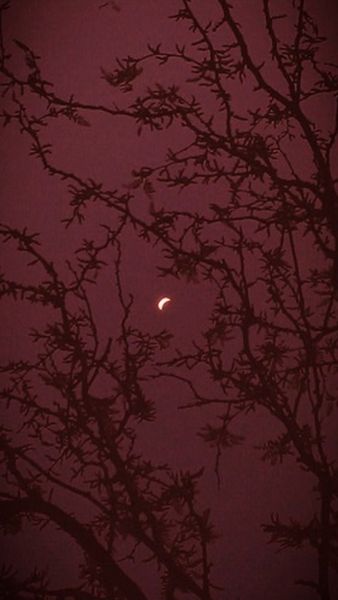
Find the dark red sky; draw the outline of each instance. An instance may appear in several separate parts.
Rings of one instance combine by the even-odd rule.
[[[310,591],[294,587],[292,579],[306,577],[314,567],[309,554],[296,552],[278,553],[276,547],[267,544],[261,526],[274,511],[284,518],[309,516],[314,509],[310,478],[300,471],[291,459],[273,468],[262,462],[254,446],[264,442],[276,427],[269,416],[257,413],[238,424],[236,432],[247,437],[245,443],[226,452],[222,460],[222,485],[219,491],[213,468],[214,456],[196,434],[206,417],[216,413],[212,409],[177,410],[190,399],[187,388],[168,378],[149,385],[149,393],[156,396],[157,416],[156,427],[152,424],[140,428],[139,446],[147,456],[159,458],[178,468],[206,467],[201,495],[203,502],[211,506],[219,537],[214,548],[214,580],[225,588],[227,600],[304,600],[312,598]],[[106,84],[99,68],[113,69],[116,57],[143,53],[146,44],[160,42],[166,47],[186,41],[186,28],[167,18],[179,3],[154,0],[119,0],[119,12],[97,0],[12,0],[4,22],[5,37],[13,55],[13,63],[18,71],[23,68],[22,57],[11,40],[19,39],[41,56],[41,67],[46,79],[53,82],[56,95],[67,98],[72,94],[83,102],[105,104],[115,101],[124,105],[154,82],[169,82],[188,87],[187,74],[174,64],[163,70],[148,66],[132,92],[124,94]],[[13,127],[7,127],[1,134],[1,176],[2,219],[13,226],[26,226],[39,233],[44,249],[62,271],[65,262],[83,237],[97,234],[99,224],[114,219],[105,209],[89,208],[83,226],[65,230],[60,221],[69,214],[69,197],[64,183],[48,176],[29,152],[30,142]],[[101,114],[89,114],[90,127],[80,127],[58,120],[46,133],[46,140],[53,144],[53,161],[61,167],[100,181],[107,189],[129,184],[132,170],[146,164],[155,164],[169,146],[185,144],[186,132],[173,130],[136,137],[136,125],[126,119],[110,119]],[[174,335],[174,347],[189,349],[192,341],[206,325],[214,293],[210,284],[158,279],[156,267],[161,260],[160,249],[147,246],[130,231],[124,240],[123,277],[125,288],[135,295],[133,321],[137,326],[153,331],[161,327],[167,327]],[[19,547],[13,540],[5,549],[23,569],[31,559],[53,564],[53,577],[66,579],[71,575],[74,550],[70,545],[68,556],[63,556],[64,539],[44,532],[39,536],[28,528]],[[41,319],[32,306],[5,302],[3,307],[2,358],[15,359],[32,351],[26,334],[29,328]],[[266,69],[273,83],[278,81],[269,65],[259,2],[237,0],[234,7],[258,62],[266,57]],[[222,201],[221,185],[210,188],[201,186],[180,194],[164,187],[156,191],[156,202],[168,207],[183,207],[203,212],[209,201]],[[113,329],[120,315],[114,294],[113,268],[107,267],[93,297],[101,332]],[[337,34],[337,7],[334,1],[322,3],[311,1],[312,6],[324,32],[332,41]],[[20,278],[30,277],[23,260],[4,249],[3,260]],[[156,600],[158,589],[150,570],[137,566],[137,578]],[[311,108],[324,128],[332,121],[332,106],[324,103]],[[202,20],[214,16],[213,1],[197,3]],[[171,296],[173,300],[168,310],[158,313],[156,303],[161,294]],[[241,89],[237,100],[239,107],[258,101]],[[139,196],[135,198],[141,215],[148,211],[149,199]],[[331,40],[324,48],[329,58],[336,50]],[[300,153],[297,159],[301,169],[308,159]],[[298,249],[304,258],[309,252],[306,243]],[[209,382],[202,377],[201,385],[208,389]]]

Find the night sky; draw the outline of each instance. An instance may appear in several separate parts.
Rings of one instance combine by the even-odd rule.
[[[272,465],[262,459],[264,445],[284,434],[282,423],[258,402],[231,419],[229,444],[225,442],[217,464],[217,450],[200,436],[207,424],[218,425],[234,392],[217,379],[206,359],[177,361],[178,356],[192,356],[207,343],[219,349],[224,369],[241,368],[242,339],[238,326],[240,311],[234,290],[225,293],[227,304],[234,313],[231,332],[222,339],[207,335],[213,310],[220,301],[220,271],[208,278],[202,267],[194,273],[168,273],[172,258],[164,235],[145,239],[140,222],[151,223],[165,215],[177,214],[176,229],[167,234],[177,240],[196,214],[201,220],[201,230],[189,230],[181,243],[187,252],[215,244],[215,260],[226,260],[237,278],[241,266],[235,250],[236,232],[215,218],[210,205],[233,208],[243,228],[244,265],[251,284],[250,299],[255,311],[270,312],[261,258],[245,244],[248,240],[269,252],[279,246],[281,235],[273,225],[268,234],[264,224],[270,217],[268,204],[260,210],[261,230],[247,207],[255,194],[274,193],[266,177],[244,177],[253,187],[239,192],[237,208],[233,205],[233,190],[226,176],[208,180],[194,176],[184,187],[166,180],[166,173],[157,168],[168,162],[168,149],[175,152],[194,144],[194,132],[178,114],[158,128],[142,127],[132,116],[109,114],[118,107],[126,111],[152,90],[175,86],[185,98],[197,97],[206,119],[213,116],[213,127],[226,138],[226,114],[210,87],[199,85],[192,66],[209,52],[198,48],[199,32],[190,30],[188,20],[168,18],[187,4],[203,27],[221,22],[221,1],[105,0],[11,0],[2,12],[3,46],[8,55],[3,73],[2,121],[12,114],[1,130],[1,163],[0,174],[2,254],[2,364],[40,360],[45,340],[34,341],[33,330],[42,331],[58,317],[52,302],[31,301],[28,286],[45,286],[47,276],[39,262],[35,263],[3,227],[38,234],[39,250],[51,262],[65,286],[71,286],[75,274],[68,265],[81,269],[79,249],[85,239],[103,245],[108,227],[117,231],[123,212],[102,201],[101,190],[128,195],[130,216],[113,243],[102,250],[102,266],[86,285],[101,355],[112,337],[111,360],[124,362],[124,323],[150,337],[165,329],[171,335],[169,344],[158,345],[138,375],[145,397],[154,402],[152,419],[131,418],[135,454],[156,464],[167,464],[171,472],[201,471],[196,502],[201,512],[208,507],[217,536],[209,548],[212,582],[221,589],[204,596],[205,600],[312,600],[335,600],[337,549],[330,565],[331,596],[317,595],[313,587],[295,585],[295,580],[317,579],[317,556],[306,540],[297,547],[281,548],[262,527],[277,515],[284,522],[308,523],[320,513],[319,494],[313,474],[304,469],[294,450]],[[51,589],[75,587],[81,579],[82,553],[75,541],[52,522],[40,530],[34,519],[24,519],[20,531],[2,537],[2,560],[24,578],[36,567],[47,570]],[[267,379],[284,366],[294,368],[293,388],[287,395],[289,403],[308,381],[293,355],[321,330],[326,306],[320,304],[321,283],[309,285],[309,271],[316,268],[330,283],[333,251],[325,255],[300,215],[293,231],[308,317],[308,339],[282,329],[277,339],[289,349],[281,362],[266,369]],[[337,454],[337,294],[331,293],[330,315],[318,343],[320,395],[325,406],[319,408],[324,447],[333,481]],[[287,95],[289,90],[270,52],[270,43],[264,23],[263,1],[237,0],[231,9],[254,60],[272,87]],[[308,182],[299,214],[314,195],[313,218],[318,219],[318,235],[331,250],[333,238],[311,186],[315,184],[312,150],[291,118],[292,135],[285,144],[286,157],[273,157],[281,176]],[[48,425],[41,438],[31,436],[32,428],[21,427],[28,415],[6,396],[13,372],[3,367],[3,423],[14,446],[30,444],[29,454],[48,470],[59,449]],[[131,551],[133,535],[116,535],[114,557],[149,600],[161,599],[161,572],[141,542],[133,559],[120,560]],[[326,40],[316,55],[321,65],[335,62],[337,54],[337,3],[333,0],[322,3],[312,0],[305,3]],[[249,73],[242,78],[237,74],[222,80],[237,115],[248,117],[266,106],[266,93],[255,85]],[[153,57],[140,63],[141,69],[128,86],[106,81],[118,66],[117,59],[147,56],[150,46],[171,53],[184,44],[192,63],[170,58],[165,64]],[[313,127],[325,136],[335,129],[335,90],[306,99],[304,111]],[[39,483],[46,498],[53,487],[53,500],[84,523],[91,524],[96,508],[50,482]],[[294,36],[297,11],[289,0],[270,2],[274,15],[287,15],[274,22],[284,44]],[[46,381],[38,369],[31,374],[32,389],[43,407],[62,405],[67,395]],[[35,54],[42,78],[53,85],[45,88],[63,102],[50,103],[26,84],[20,93],[19,81],[28,81],[30,49]],[[96,198],[90,197],[82,212],[84,219],[68,221],[73,213],[72,190],[81,180],[102,185]],[[48,159],[55,173],[31,150],[35,134],[20,125],[24,107],[28,114],[46,121],[35,124],[41,144],[51,144]],[[103,371],[95,380],[89,392],[93,398],[111,398],[111,380]],[[315,411],[305,390],[298,418],[304,424],[313,422]],[[217,46],[231,42],[221,24],[209,33]],[[259,129],[263,138],[276,137],[278,128],[263,123]],[[58,476],[69,483],[71,462],[60,463]],[[337,146],[334,140],[332,151],[332,180],[337,183]],[[211,157],[228,169],[238,168],[220,152]],[[3,501],[16,489],[3,474]],[[68,103],[80,104],[73,115],[48,113],[64,109]],[[309,89],[316,78],[305,66],[302,84]],[[10,293],[8,281],[20,282],[26,293]],[[75,294],[69,300],[69,310],[77,310],[83,299]],[[238,141],[247,123],[233,119]],[[256,349],[262,342],[262,332],[257,326],[252,337]],[[203,597],[177,589],[174,599]],[[190,175],[201,171],[202,166],[181,163]],[[81,474],[75,479],[81,490],[91,488]],[[68,354],[60,342],[55,365]],[[93,591],[91,598],[125,598]],[[298,201],[297,191],[284,192],[291,204]],[[164,295],[172,300],[159,312],[157,304]],[[154,169],[148,180],[138,174],[143,167]],[[285,325],[289,315],[278,315],[275,322]],[[291,303],[295,324],[302,318]],[[200,398],[218,399],[214,402],[197,402],[196,389]],[[329,335],[332,345],[332,354],[324,344]],[[28,488],[35,482],[25,470]],[[14,73],[17,83],[5,88]],[[36,597],[28,594],[16,597],[27,600]],[[287,277],[293,281],[293,266]],[[84,346],[93,342],[84,336]]]

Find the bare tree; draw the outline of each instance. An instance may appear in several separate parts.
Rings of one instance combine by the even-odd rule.
[[[312,478],[316,509],[309,522],[283,521],[275,513],[264,527],[271,540],[286,548],[310,547],[317,555],[318,576],[298,583],[311,587],[322,600],[333,599],[330,572],[337,570],[337,466],[331,448],[329,423],[336,418],[338,245],[338,204],[334,158],[337,146],[338,123],[336,66],[322,59],[323,38],[305,0],[284,2],[282,15],[274,3],[262,0],[259,15],[269,51],[263,63],[258,63],[239,16],[226,0],[216,0],[205,9],[200,2],[182,0],[172,18],[186,33],[186,43],[164,48],[155,39],[142,56],[119,58],[113,68],[101,67],[106,84],[126,93],[126,102],[106,104],[61,97],[40,68],[38,56],[20,40],[16,42],[26,64],[26,75],[16,73],[3,40],[1,66],[6,104],[2,114],[5,125],[17,126],[32,143],[32,152],[48,174],[64,181],[70,195],[70,211],[64,222],[69,231],[87,221],[87,208],[94,202],[112,214],[116,223],[85,243],[68,263],[68,274],[61,275],[28,231],[3,225],[0,232],[7,243],[15,242],[45,278],[28,285],[4,275],[1,294],[45,306],[51,316],[46,326],[32,333],[39,350],[35,361],[15,361],[2,367],[10,380],[1,394],[9,411],[20,409],[25,418],[23,433],[35,442],[15,442],[15,431],[4,430],[2,440],[6,485],[1,504],[5,528],[20,530],[19,513],[38,525],[51,521],[76,540],[85,555],[84,584],[73,590],[50,590],[42,577],[34,576],[20,584],[6,571],[3,579],[21,599],[40,593],[48,597],[146,598],[121,558],[131,540],[127,558],[142,560],[145,548],[162,574],[164,598],[178,598],[183,592],[205,600],[218,595],[210,576],[209,544],[214,537],[207,510],[202,510],[196,497],[202,473],[176,473],[171,466],[155,464],[134,451],[139,422],[155,418],[156,400],[150,402],[143,383],[150,379],[176,380],[189,395],[188,408],[218,407],[218,419],[206,423],[199,435],[215,449],[215,467],[219,484],[222,479],[222,452],[241,441],[235,426],[254,410],[271,415],[280,428],[280,435],[261,444],[262,459],[275,464],[290,455]],[[170,343],[169,331],[151,335],[132,326],[133,301],[125,293],[121,282],[122,240],[131,229],[147,244],[157,245],[163,253],[158,275],[199,283],[207,280],[214,290],[214,303],[207,330],[197,331],[193,346],[160,354]],[[139,164],[124,188],[113,190],[56,164],[48,138],[48,125],[65,118],[80,126],[89,126],[91,115],[98,113],[112,119],[125,117],[135,123],[137,132],[181,131],[185,143],[169,148],[156,164]],[[101,339],[95,321],[95,305],[88,292],[107,261],[113,262],[121,316],[117,340]],[[203,185],[223,199],[206,203],[202,209],[161,205],[157,192],[167,187],[179,191]],[[174,64],[188,81],[180,87],[173,82],[148,84],[147,69],[157,63],[163,82],[168,66]],[[73,511],[71,496],[83,497],[94,513],[85,525]],[[314,108],[319,99],[333,114],[328,128]],[[112,392],[103,396],[94,390],[108,377]],[[140,95],[133,92],[144,78],[148,86]],[[149,208],[141,214],[134,204],[135,197]],[[201,384],[208,377],[211,393],[206,397]],[[53,500],[59,487],[64,491],[64,502]],[[38,445],[44,449],[44,459],[35,457]],[[49,399],[45,386],[54,390]]]
[[[210,597],[208,546],[213,537],[208,511],[199,511],[196,499],[196,489],[201,473],[176,473],[166,465],[157,465],[139,456],[134,447],[138,423],[154,418],[154,404],[144,395],[142,383],[156,354],[167,345],[170,336],[165,330],[152,337],[133,328],[128,321],[133,298],[124,299],[120,279],[120,250],[116,232],[108,230],[102,243],[86,242],[78,253],[77,266],[68,265],[72,279],[67,285],[57,273],[53,264],[41,254],[36,237],[4,227],[1,232],[5,240],[17,242],[19,247],[43,273],[41,282],[27,286],[3,278],[2,293],[54,309],[54,316],[41,331],[32,331],[33,338],[40,348],[36,362],[22,361],[8,364],[2,369],[9,374],[10,383],[1,393],[9,406],[16,405],[21,415],[19,431],[26,435],[27,441],[13,444],[11,432],[3,428],[1,439],[6,485],[1,504],[2,523],[8,531],[20,530],[21,514],[32,520],[38,526],[51,521],[74,539],[84,553],[85,563],[83,575],[95,597],[124,598],[145,598],[144,593],[120,566],[115,554],[125,554],[125,559],[133,560],[139,546],[148,550],[148,558],[162,565],[164,597],[173,598],[175,589],[181,589],[201,598]],[[108,338],[102,348],[87,290],[104,262],[102,254],[113,247],[117,246],[115,262],[117,291],[122,310],[120,332],[116,340]],[[19,591],[59,597],[62,591],[51,591],[40,582],[42,588],[37,588],[29,581]],[[90,521],[84,524],[79,515],[68,509],[79,504],[79,514],[83,509],[83,500],[89,507]],[[106,396],[98,394],[104,378],[109,380],[110,393]],[[68,595],[85,594],[81,587],[76,591],[67,591]],[[62,500],[56,500],[57,490],[62,491]],[[5,584],[10,583],[10,578],[5,572]],[[132,547],[125,540],[134,539]],[[58,394],[48,394],[49,388]]]

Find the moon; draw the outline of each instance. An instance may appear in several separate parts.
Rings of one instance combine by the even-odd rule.
[[[158,303],[158,309],[162,311],[164,307],[167,303],[171,301],[172,300],[168,297],[162,297]]]

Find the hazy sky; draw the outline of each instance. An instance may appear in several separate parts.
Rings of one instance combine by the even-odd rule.
[[[149,384],[149,395],[156,396],[157,424],[140,425],[138,445],[147,456],[165,461],[177,468],[205,468],[200,500],[211,507],[219,537],[214,547],[214,580],[225,588],[227,600],[304,600],[312,598],[311,591],[293,586],[294,577],[305,578],[314,567],[311,556],[298,551],[280,553],[274,545],[268,545],[260,525],[268,521],[271,513],[279,513],[282,518],[309,516],[314,509],[314,499],[310,492],[312,479],[300,471],[291,459],[273,468],[262,462],[254,446],[264,442],[277,427],[271,418],[260,412],[237,424],[236,433],[246,437],[245,443],[226,452],[221,463],[222,483],[219,491],[214,470],[214,455],[196,434],[214,409],[177,410],[179,406],[189,401],[189,390],[184,386],[168,378]],[[107,85],[99,69],[113,69],[116,57],[143,53],[147,43],[160,43],[169,48],[176,42],[182,44],[188,35],[184,26],[168,19],[179,3],[159,0],[117,0],[119,11],[100,0],[13,0],[4,20],[5,38],[13,54],[16,70],[24,69],[21,55],[14,46],[13,38],[21,40],[39,54],[42,72],[60,97],[74,97],[86,103],[108,104],[114,102],[126,104],[155,82],[176,84],[189,90],[194,84],[186,82],[187,74],[173,63],[164,70],[148,66],[138,80],[133,91],[125,94]],[[69,214],[69,196],[64,182],[48,176],[35,158],[29,155],[30,141],[9,125],[2,133],[0,178],[3,220],[14,226],[26,226],[39,233],[44,249],[62,272],[66,261],[83,237],[97,236],[100,223],[110,223],[115,218],[104,208],[89,208],[83,226],[67,229],[59,222]],[[125,118],[111,119],[104,115],[91,113],[88,117],[92,127],[80,127],[57,119],[45,134],[46,141],[53,144],[52,159],[62,168],[76,172],[81,177],[90,177],[113,189],[130,183],[132,169],[155,164],[171,145],[183,145],[190,137],[181,129],[137,136],[135,124]],[[214,297],[212,286],[206,282],[197,284],[157,278],[157,266],[161,261],[161,248],[148,246],[129,229],[123,244],[123,282],[126,290],[134,294],[133,323],[150,331],[167,327],[174,335],[173,347],[188,349],[205,327]],[[51,565],[56,578],[67,581],[72,572],[72,558],[77,554],[70,544],[64,557],[64,538],[58,534],[37,533],[28,527],[19,548],[14,538],[5,549],[19,566],[26,568],[32,558]],[[27,330],[43,318],[32,305],[4,301],[2,358],[16,359],[32,352]],[[164,187],[156,191],[155,201],[168,207],[201,211],[212,201],[222,202],[222,186],[197,186],[182,193]],[[116,299],[113,268],[108,265],[92,295],[100,332],[114,331],[120,315]],[[233,3],[258,62],[267,54],[259,2],[240,0]],[[325,33],[332,39],[337,35],[336,2],[310,2]],[[14,256],[5,247],[2,258],[16,276],[29,279],[30,273],[21,257]],[[157,584],[150,568],[135,566],[137,581],[157,599]],[[213,2],[199,1],[201,20],[213,15]],[[324,126],[331,120],[330,107],[313,107]],[[156,303],[162,295],[169,295],[173,301],[162,314],[157,311]],[[256,99],[239,90],[238,106],[255,105]],[[149,198],[135,198],[140,215],[149,209]],[[305,258],[309,250],[305,243],[300,252]],[[201,385],[208,389],[208,380],[202,377]],[[332,53],[333,43],[327,45],[328,56]]]

